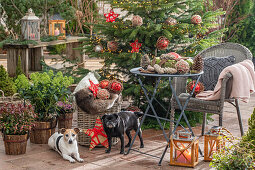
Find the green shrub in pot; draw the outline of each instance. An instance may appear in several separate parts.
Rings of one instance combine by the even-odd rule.
[[[49,121],[56,117],[57,107],[57,102],[60,101],[65,101],[70,93],[68,86],[70,86],[73,82],[73,81],[72,77],[63,76],[62,72],[57,72],[55,75],[52,70],[48,72],[45,72],[41,73],[37,72],[30,75],[30,81],[26,76],[22,75],[18,76],[18,77],[15,81],[18,91],[23,98],[30,101],[30,102],[34,107],[35,111],[38,115],[37,121]]]

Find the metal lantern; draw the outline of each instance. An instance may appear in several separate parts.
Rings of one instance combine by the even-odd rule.
[[[213,153],[219,151],[219,149],[225,145],[225,144],[222,140],[221,131],[222,127],[218,126],[215,126],[211,128],[208,133],[205,134],[204,141],[204,161],[211,161]]]
[[[58,14],[56,14],[52,16],[49,20],[49,35],[54,36],[59,36],[58,39],[65,39],[66,37],[65,24],[66,20],[65,20]]]
[[[40,19],[36,16],[35,15],[32,9],[30,8],[26,14],[21,20],[21,28],[22,38],[26,40],[32,40],[39,41],[40,39]]]
[[[192,136],[190,132],[180,131],[179,131],[176,133],[178,134],[173,137],[171,135],[170,142],[170,165],[180,166],[191,167],[195,167],[198,163],[198,156],[199,144],[199,140]]]

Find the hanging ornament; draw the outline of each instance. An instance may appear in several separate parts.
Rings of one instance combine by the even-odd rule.
[[[111,22],[115,21],[115,20],[119,15],[120,14],[115,14],[112,9],[111,9],[109,13],[108,14],[104,14],[104,15],[107,19],[106,22]]]
[[[201,92],[204,91],[204,85],[200,82],[198,82],[197,87],[196,85],[195,90],[193,94],[195,94],[192,96],[195,96]],[[190,81],[187,86],[186,88],[188,93],[191,93],[195,85],[196,81],[194,80],[192,81]]]
[[[136,41],[132,43],[130,43],[130,45],[132,48],[131,54],[132,53],[138,53],[139,51],[140,46],[141,48],[142,43],[139,43],[138,40],[134,40]]]
[[[188,63],[182,59],[176,63],[175,66],[177,70],[178,73],[183,74],[188,73],[190,68]]]
[[[134,15],[131,21],[132,22],[132,26],[136,26],[134,27],[138,26],[141,26],[143,23],[143,19],[138,15]]]
[[[106,100],[110,98],[110,94],[108,90],[106,89],[103,89],[99,90],[97,94],[97,98],[104,100]]]
[[[118,48],[118,43],[115,41],[110,41],[107,43],[107,47],[109,51],[116,51]]]
[[[94,97],[96,97],[97,96],[99,84],[94,84],[90,79],[89,81],[91,86],[89,88],[93,93]]]
[[[159,37],[157,41],[156,46],[159,50],[163,50],[167,49],[168,46],[170,42],[166,37],[162,36],[160,37]]]
[[[105,79],[105,80],[100,81],[99,86],[100,87],[103,89],[108,88],[109,84],[109,80]]]
[[[191,18],[191,22],[194,24],[198,24],[202,23],[202,19],[200,15],[193,15]]]
[[[96,146],[100,144],[107,148],[108,148],[109,144],[108,143],[107,136],[104,130],[102,122],[99,116],[98,116],[95,123],[95,127],[92,129],[85,129],[83,130],[85,134],[91,137],[91,141],[89,150],[91,150]]]
[[[110,91],[117,94],[120,94],[123,89],[123,86],[121,82],[120,84],[120,82],[116,80],[112,80],[110,83],[108,88],[109,90]]]
[[[177,24],[177,20],[173,18],[170,17],[166,19],[165,22],[167,25],[172,25],[172,26]]]
[[[96,53],[97,52],[102,52],[103,50],[103,49],[102,45],[96,45],[94,49]]]

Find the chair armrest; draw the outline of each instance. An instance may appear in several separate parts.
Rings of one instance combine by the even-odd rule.
[[[222,104],[224,103],[225,99],[229,99],[229,98],[232,88],[233,75],[229,72],[228,73],[227,72],[223,78],[221,85],[221,93],[220,100]]]

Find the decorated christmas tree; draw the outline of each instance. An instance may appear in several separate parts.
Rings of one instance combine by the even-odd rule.
[[[134,76],[130,76],[130,68],[139,67],[142,56],[147,55],[151,60],[156,57],[172,52],[183,57],[193,57],[200,51],[213,45],[218,44],[225,30],[217,30],[217,25],[216,23],[217,17],[224,14],[222,10],[204,12],[203,5],[203,1],[187,0],[182,1],[174,0],[137,0],[133,1],[129,0],[107,0],[104,2],[111,4],[111,10],[104,14],[99,24],[95,25],[93,34],[85,40],[84,44],[86,53],[91,57],[99,57],[104,59],[104,67],[100,70],[100,74],[106,77],[113,74],[124,81],[124,96],[133,96],[137,106],[141,101],[142,91],[137,81],[134,81]],[[162,83],[159,87],[162,91],[160,98],[169,97],[170,88],[162,89],[166,86]],[[155,81],[152,79],[146,79],[148,89],[152,89],[152,86]],[[126,13],[126,15],[116,14],[117,8],[121,10],[121,14]],[[147,56],[142,61],[148,60]]]

